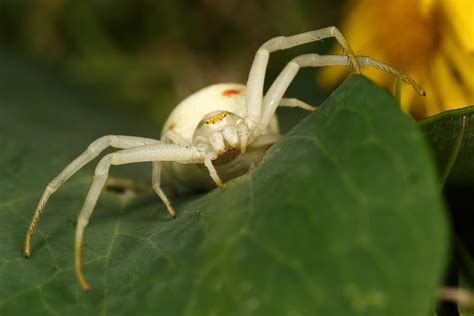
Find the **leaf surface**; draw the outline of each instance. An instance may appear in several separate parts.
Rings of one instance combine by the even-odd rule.
[[[440,172],[444,171],[454,151],[454,145],[458,136],[461,132],[463,125],[464,129],[461,141],[461,145],[450,173],[447,182],[453,184],[474,187],[474,106],[470,106],[462,109],[444,112],[440,114],[424,120],[420,124],[435,153]]]
[[[452,241],[454,251],[451,260],[448,286],[457,287],[474,291],[474,237],[472,233],[472,224],[474,220],[473,206],[474,202],[474,106],[446,112],[422,121],[420,125],[432,148],[436,158],[440,176],[449,171],[444,188],[444,192],[450,212],[450,218],[453,225],[453,232],[455,237]],[[465,307],[459,306],[458,310],[461,315],[471,315],[474,311],[472,307]],[[445,312],[439,315],[450,315],[449,309],[454,310],[453,304],[444,304]],[[455,146],[458,140],[460,144],[459,149],[456,153]],[[452,168],[447,167],[452,160]]]

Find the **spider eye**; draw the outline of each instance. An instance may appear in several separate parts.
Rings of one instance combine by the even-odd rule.
[[[230,114],[226,111],[219,111],[217,112],[213,112],[206,116],[201,122],[204,124],[214,124],[221,121]]]

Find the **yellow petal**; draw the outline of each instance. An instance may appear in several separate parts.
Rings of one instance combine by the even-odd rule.
[[[438,53],[435,58],[433,64],[432,75],[434,83],[434,89],[439,96],[438,102],[441,102],[441,106],[443,110],[447,110],[464,107],[468,105],[467,99],[462,87],[456,79],[455,75],[452,73],[447,62],[442,53]]]
[[[457,36],[461,42],[464,48],[470,52],[474,52],[474,0],[442,0],[442,7],[447,21],[452,25],[455,32]]]
[[[468,102],[474,105],[474,53],[470,53],[463,49],[457,41],[457,38],[451,37],[447,31],[443,38],[442,49],[445,57],[447,58],[448,62],[460,76],[461,82],[468,94]]]
[[[413,87],[409,86],[405,84],[402,84],[401,89],[401,107],[403,111],[408,112],[410,111],[413,106],[412,104],[414,99],[417,94]]]
[[[322,87],[326,89],[328,89],[334,86],[339,82],[345,77],[350,74],[350,69],[347,68],[349,67],[343,66],[332,66],[330,67],[326,67],[321,70],[318,74],[317,80],[317,84]]]
[[[423,85],[427,92],[427,94],[424,100],[425,116],[431,116],[437,114],[442,111],[442,109],[439,104],[439,99],[437,98],[434,86],[433,81],[430,77],[427,80],[423,82]]]
[[[393,76],[378,69],[372,68],[363,68],[362,70],[362,74],[369,78],[373,81],[382,86],[390,90],[393,90],[393,85],[395,81],[394,77]]]
[[[420,11],[423,16],[428,16],[434,13],[434,10],[436,10],[438,6],[439,2],[438,0],[419,0],[419,7]]]

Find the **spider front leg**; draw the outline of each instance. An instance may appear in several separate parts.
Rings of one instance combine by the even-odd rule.
[[[59,189],[61,185],[67,181],[70,177],[89,162],[95,158],[105,149],[110,146],[117,148],[127,148],[160,143],[160,141],[152,139],[138,137],[128,136],[109,135],[100,138],[91,143],[88,147],[87,150],[74,160],[55,178],[48,184],[37,205],[33,217],[26,234],[24,253],[26,257],[30,257],[31,253],[31,239],[35,231],[45,206],[51,195]]]
[[[348,56],[338,55],[326,55],[308,54],[296,57],[290,62],[286,66],[273,83],[269,89],[263,100],[261,119],[259,123],[263,126],[267,126],[276,110],[281,103],[282,98],[288,87],[298,72],[301,67],[315,67],[339,65],[343,65],[347,66],[351,65],[351,61]],[[411,85],[420,95],[424,96],[425,92],[414,80],[402,71],[394,68],[388,65],[365,56],[356,56],[356,60],[360,66],[369,67],[373,67],[392,74],[400,78],[405,82]]]
[[[169,214],[170,214],[172,218],[176,218],[176,213],[170,201],[164,192],[161,187],[161,176],[162,162],[153,162],[152,180],[152,184],[153,188],[165,205]]]
[[[334,37],[339,43],[348,57],[351,65],[356,73],[360,73],[359,64],[349,44],[340,32],[335,26],[334,26],[286,37],[282,36],[273,38],[264,43],[257,51],[252,65],[250,71],[247,83],[247,88],[246,103],[248,116],[251,122],[257,124],[261,118],[263,90],[265,75],[270,53],[275,51],[287,49],[296,46],[321,40],[327,38]]]
[[[118,165],[142,162],[149,162],[172,161],[182,163],[195,163],[203,161],[202,156],[196,149],[172,144],[157,144],[127,149],[106,155],[97,165],[93,182],[90,188],[83,206],[78,218],[75,236],[75,258],[74,262],[76,275],[79,282],[83,290],[88,291],[90,287],[83,275],[81,263],[82,261],[82,247],[84,230],[88,223],[91,215],[107,179],[109,171],[111,165]]]

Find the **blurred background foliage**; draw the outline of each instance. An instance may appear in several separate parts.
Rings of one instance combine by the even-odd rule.
[[[228,0],[184,0],[180,1],[128,0],[102,0],[80,1],[52,0],[0,0],[0,44],[5,47],[13,47],[27,55],[48,63],[62,72],[72,81],[89,88],[109,100],[116,106],[125,106],[160,125],[179,101],[201,88],[217,82],[245,82],[254,53],[261,43],[274,36],[288,35],[333,25],[338,26],[359,55],[367,55],[403,69],[421,83],[427,92],[427,98],[418,97],[411,88],[406,87],[402,96],[402,108],[417,118],[433,115],[439,112],[474,104],[474,0],[392,0],[388,2],[377,0],[270,0],[250,1]],[[297,96],[310,103],[319,104],[335,86],[349,74],[345,66],[325,68],[317,80],[318,69],[303,69],[288,92],[288,96]],[[272,54],[266,83],[271,81],[291,57],[308,52],[329,53],[342,53],[332,39]],[[388,89],[394,87],[394,77],[375,70],[365,69],[363,73]],[[294,123],[303,115],[297,111],[280,110]]]
[[[180,1],[120,0],[69,1],[63,0],[0,0],[0,40],[3,47],[13,47],[28,56],[48,63],[66,74],[71,81],[87,87],[111,101],[116,106],[126,106],[161,125],[175,104],[198,89],[217,82],[245,82],[256,49],[269,38],[284,34],[292,34],[336,24],[344,6],[343,1],[285,0],[281,1],[267,0],[258,1],[220,0]],[[328,92],[316,90],[315,69],[303,71],[288,93],[292,94],[297,86],[298,96],[309,102],[320,103]],[[299,53],[312,51],[327,52],[333,40],[328,41],[272,55],[267,79],[275,77],[289,59]]]

